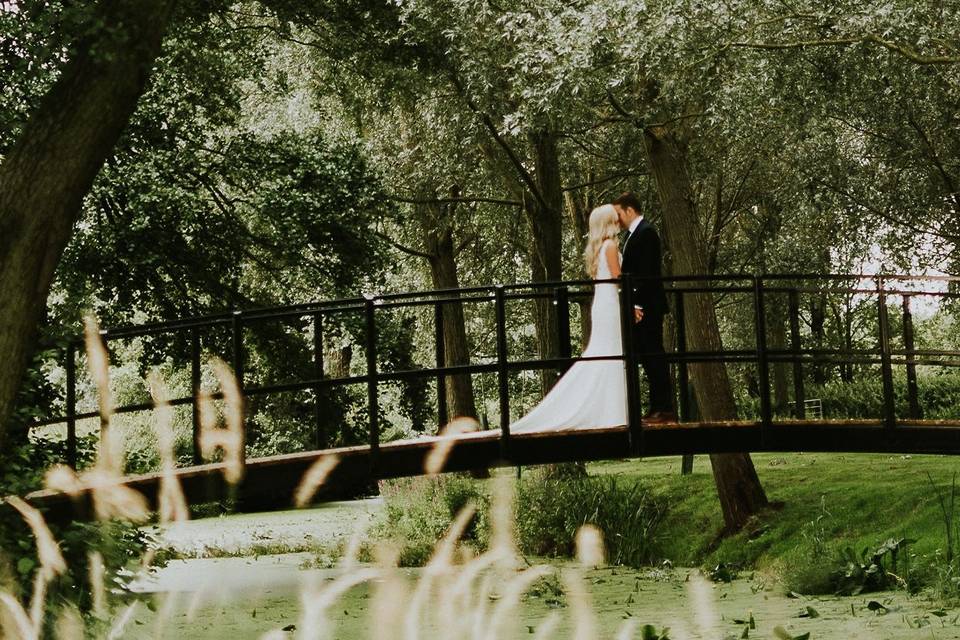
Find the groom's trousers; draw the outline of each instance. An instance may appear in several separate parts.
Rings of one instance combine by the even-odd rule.
[[[664,317],[662,313],[650,313],[644,315],[643,319],[634,325],[633,338],[633,350],[643,368],[648,380],[650,395],[650,412],[673,412],[673,403],[668,364],[665,355],[663,343],[663,323]]]

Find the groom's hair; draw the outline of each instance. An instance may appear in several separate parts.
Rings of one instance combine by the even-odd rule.
[[[642,212],[642,206],[639,198],[635,192],[625,192],[613,200],[613,204],[625,208],[629,207],[634,209],[638,214]]]

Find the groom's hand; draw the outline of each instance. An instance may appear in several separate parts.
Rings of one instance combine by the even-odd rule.
[[[643,318],[643,308],[635,305],[634,310],[634,317],[635,323],[639,323]]]

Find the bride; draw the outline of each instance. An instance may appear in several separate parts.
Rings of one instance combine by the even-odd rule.
[[[624,361],[619,359],[576,362],[556,383],[539,404],[510,427],[512,433],[626,425],[626,382]],[[621,271],[617,239],[620,228],[617,212],[613,205],[605,204],[591,211],[589,223],[589,237],[584,255],[586,269],[590,277],[598,280],[619,279]],[[590,339],[582,357],[622,356],[621,323],[618,287],[616,283],[595,284]]]

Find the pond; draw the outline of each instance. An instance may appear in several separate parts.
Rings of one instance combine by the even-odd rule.
[[[257,638],[271,631],[287,630],[276,637],[302,637],[302,594],[313,585],[330,585],[344,572],[336,568],[315,568],[314,553],[300,550],[319,543],[336,543],[366,525],[382,506],[378,499],[334,504],[315,509],[270,514],[229,516],[185,523],[163,534],[166,541],[183,553],[203,556],[230,553],[233,557],[202,557],[171,561],[155,575],[134,584],[138,596],[121,635],[131,638],[205,638],[222,639]],[[773,577],[747,574],[726,584],[706,581],[698,570],[668,567],[636,570],[619,567],[603,567],[579,572],[571,561],[530,559],[569,575],[576,572],[585,588],[596,627],[592,637],[613,638],[628,624],[670,627],[670,638],[774,638],[774,627],[781,627],[794,637],[810,632],[810,639],[960,638],[958,611],[941,611],[925,599],[900,592],[878,593],[855,597],[807,597],[786,594]],[[364,582],[347,590],[327,611],[326,638],[403,638],[401,625],[416,583],[425,574],[421,569],[406,569],[396,572],[404,588],[391,622],[376,613],[378,582]],[[497,638],[534,638],[546,619],[554,616],[556,625],[548,637],[574,637],[576,602],[555,590],[562,582],[549,577],[517,601]],[[482,610],[462,611],[463,616],[479,614],[475,628],[481,638],[502,594],[503,582],[491,581],[482,596]],[[425,605],[418,638],[451,638],[440,613]],[[232,555],[279,547],[291,552]]]

